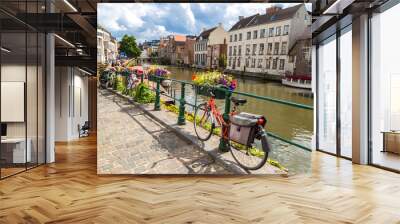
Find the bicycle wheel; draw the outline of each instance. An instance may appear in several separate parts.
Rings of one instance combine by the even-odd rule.
[[[199,140],[204,141],[208,140],[211,136],[215,127],[215,124],[213,119],[212,118],[212,113],[208,104],[206,103],[202,103],[197,106],[195,110],[194,118],[195,118],[194,122],[194,126],[195,132]]]
[[[255,170],[259,169],[264,166],[267,160],[270,147],[267,138],[266,132],[265,135],[261,135],[260,140],[255,139],[254,143],[250,146],[242,145],[231,140],[229,140],[229,145],[231,153],[236,162],[243,168],[247,170]]]

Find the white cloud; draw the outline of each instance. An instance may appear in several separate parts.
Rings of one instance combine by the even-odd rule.
[[[228,31],[237,21],[239,16],[249,16],[258,13],[265,13],[265,9],[275,4],[269,3],[249,3],[245,4],[241,3],[178,3],[161,4],[159,3],[98,3],[98,23],[109,31],[119,39],[125,34],[133,35],[141,42],[145,40],[157,39],[161,36],[169,35],[173,33],[180,34],[189,34],[194,35],[199,34],[202,28],[208,28],[216,26],[220,21]],[[287,7],[292,5],[287,3],[279,5]]]

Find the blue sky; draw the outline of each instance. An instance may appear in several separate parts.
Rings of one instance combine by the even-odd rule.
[[[119,41],[124,34],[134,35],[140,43],[146,40],[158,39],[162,36],[173,34],[198,35],[203,28],[210,28],[216,26],[220,21],[226,30],[229,30],[231,26],[237,22],[239,16],[249,16],[257,13],[264,14],[266,8],[275,5],[271,3],[228,3],[163,3],[98,3],[98,24],[110,31]],[[279,5],[286,8],[297,4],[279,3]],[[307,8],[311,8],[311,4],[307,4]]]

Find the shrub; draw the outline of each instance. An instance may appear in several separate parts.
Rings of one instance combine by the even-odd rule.
[[[140,83],[134,90],[134,100],[139,103],[145,104],[147,103],[151,103],[155,102],[155,94],[146,84],[142,83]]]

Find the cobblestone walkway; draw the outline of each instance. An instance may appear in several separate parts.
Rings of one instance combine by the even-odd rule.
[[[97,167],[99,174],[227,174],[232,172],[227,170],[221,165],[215,162],[209,155],[192,144],[185,141],[177,136],[168,129],[148,116],[138,107],[129,103],[124,99],[105,90],[98,90],[98,108]]]

